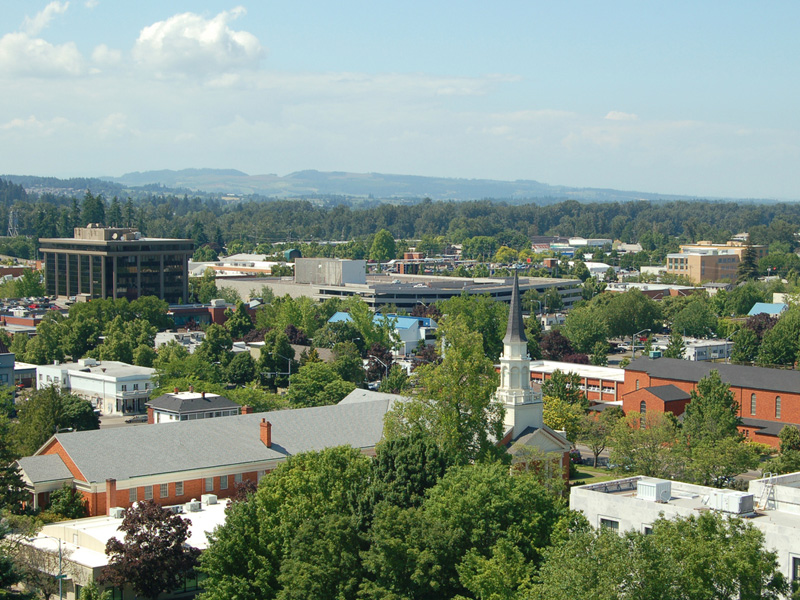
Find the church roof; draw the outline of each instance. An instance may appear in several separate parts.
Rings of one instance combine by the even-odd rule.
[[[527,342],[527,339],[524,330],[519,292],[518,276],[515,271],[509,314],[508,324],[506,334],[503,340],[504,343]]]

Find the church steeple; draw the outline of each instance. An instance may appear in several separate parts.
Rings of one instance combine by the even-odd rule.
[[[521,306],[519,295],[518,273],[515,270],[507,330],[503,340],[504,344],[511,343],[528,342],[524,330]]]
[[[512,439],[516,439],[528,427],[539,428],[543,427],[541,395],[532,390],[530,376],[530,358],[528,352],[520,301],[518,277],[515,273],[506,335],[503,340],[504,348],[500,361],[501,383],[495,395],[496,400],[502,403],[506,413],[504,423],[507,431],[512,429]]]

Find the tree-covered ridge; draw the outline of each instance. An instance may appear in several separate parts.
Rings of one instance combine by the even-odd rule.
[[[737,232],[750,231],[752,243],[794,245],[794,233],[800,229],[800,204],[778,203],[768,204],[698,201],[647,201],[580,203],[571,199],[555,203],[532,202],[517,204],[488,200],[457,202],[424,200],[415,204],[400,205],[385,203],[356,208],[344,202],[323,204],[312,200],[250,199],[229,203],[210,197],[152,193],[132,197],[88,190],[82,197],[27,194],[21,186],[0,180],[0,223],[7,223],[10,208],[16,211],[20,235],[39,237],[71,237],[73,227],[85,225],[90,217],[97,218],[97,198],[101,198],[105,207],[104,224],[135,227],[148,236],[192,238],[199,244],[211,243],[223,247],[237,241],[243,249],[254,249],[260,244],[297,240],[363,240],[363,256],[368,255],[373,236],[384,228],[396,239],[427,239],[428,244],[436,244],[435,237],[456,244],[478,237],[492,237],[495,251],[503,245],[516,250],[528,245],[530,236],[547,235],[603,237],[641,243],[646,250],[653,250],[675,240],[688,242],[706,238],[721,243]]]

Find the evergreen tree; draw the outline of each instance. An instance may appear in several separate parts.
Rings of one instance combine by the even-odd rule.
[[[737,275],[736,282],[741,283],[759,278],[756,249],[749,243],[742,254],[737,270]]]
[[[671,335],[670,335],[667,347],[664,352],[663,356],[666,358],[682,359],[684,356],[685,346],[682,333],[679,331],[672,331]]]

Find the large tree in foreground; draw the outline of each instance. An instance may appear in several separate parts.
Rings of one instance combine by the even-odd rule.
[[[126,511],[119,530],[125,533],[124,542],[112,537],[106,544],[106,553],[110,559],[108,565],[101,577],[101,581],[118,587],[131,586],[137,594],[150,599],[157,599],[160,594],[177,588],[194,569],[200,551],[186,545],[189,534],[190,521],[179,516],[151,501],[142,501]]]
[[[447,340],[443,360],[439,365],[424,365],[418,369],[418,392],[410,401],[397,403],[386,419],[387,440],[420,429],[428,431],[451,462],[462,465],[495,450],[494,440],[502,438],[503,408],[492,401],[492,396],[497,387],[498,378],[491,360],[484,355],[481,333],[469,331],[461,320],[448,318],[439,329],[439,335]]]
[[[599,598],[606,600],[704,600],[737,598],[751,600],[777,600],[789,591],[788,582],[780,572],[776,553],[765,549],[763,534],[751,524],[739,519],[729,519],[712,511],[697,516],[679,517],[670,520],[660,519],[653,523],[651,535],[630,530],[621,536],[608,529],[592,530],[585,525],[573,530],[564,543],[552,546],[546,553],[546,562],[540,573],[540,585],[535,586],[532,596],[544,600],[593,600]],[[614,560],[597,560],[603,556],[613,556]]]

